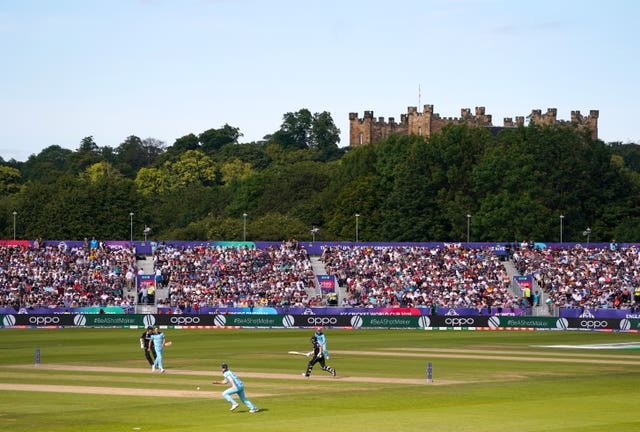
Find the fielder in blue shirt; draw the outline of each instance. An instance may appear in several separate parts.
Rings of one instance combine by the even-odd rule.
[[[157,326],[154,328],[154,332],[151,336],[147,350],[155,349],[156,357],[154,362],[152,366],[152,372],[155,372],[156,368],[162,373],[165,372],[162,361],[165,344],[165,334],[161,332]]]
[[[322,351],[322,354],[326,360],[330,358],[327,348],[326,336],[323,333],[322,329],[318,328],[316,331],[315,337],[316,337],[318,343],[321,347]]]
[[[213,381],[212,384],[231,384],[231,387],[224,391],[222,395],[226,400],[232,404],[230,410],[233,411],[237,409],[239,405],[232,397],[233,394],[237,394],[239,398],[249,409],[251,413],[259,412],[259,410],[251,401],[246,398],[244,385],[237,375],[229,369],[227,363],[222,363],[221,367],[224,379],[221,381]]]

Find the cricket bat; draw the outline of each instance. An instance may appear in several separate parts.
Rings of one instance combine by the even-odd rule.
[[[314,352],[307,352],[307,353],[295,351],[289,351],[288,354],[296,355],[300,355],[308,357]]]

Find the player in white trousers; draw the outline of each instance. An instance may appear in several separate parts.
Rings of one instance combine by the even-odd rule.
[[[322,349],[322,354],[327,361],[330,357],[327,347],[327,344],[326,337],[323,332],[321,328],[318,328],[316,331],[315,336]]]
[[[237,375],[229,369],[227,363],[222,363],[221,367],[224,379],[221,381],[213,381],[213,384],[231,384],[231,387],[224,391],[222,395],[226,400],[232,404],[230,410],[233,411],[237,409],[239,405],[232,397],[233,394],[237,394],[239,398],[249,409],[251,413],[259,412],[259,410],[251,401],[246,398],[244,385]]]
[[[165,372],[162,361],[163,359],[163,353],[165,345],[165,334],[161,332],[157,326],[154,328],[154,332],[151,336],[149,343],[148,350],[155,349],[156,357],[154,362],[152,366],[152,372],[154,372],[157,368],[161,373]]]

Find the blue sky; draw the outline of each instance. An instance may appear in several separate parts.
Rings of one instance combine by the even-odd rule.
[[[306,108],[313,113],[328,111],[342,132],[340,146],[348,145],[348,112],[374,111],[375,117],[399,117],[411,106],[431,104],[442,117],[459,117],[461,108],[484,106],[498,126],[504,117],[526,116],[534,109],[558,108],[558,118],[568,120],[573,109],[587,115],[592,108],[600,111],[599,136],[605,141],[640,142],[640,88],[638,81],[640,2],[616,0],[609,1],[429,0],[404,2],[345,0],[302,1],[226,0],[0,0],[0,48],[3,60],[0,70],[0,157],[22,161],[53,144],[76,151],[82,138],[92,135],[98,146],[116,147],[131,135],[156,138],[171,146],[176,138],[229,124],[240,129],[242,143],[257,140],[280,129],[283,114]]]

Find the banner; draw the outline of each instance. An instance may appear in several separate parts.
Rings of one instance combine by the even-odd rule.
[[[628,309],[598,309],[576,308],[561,308],[559,314],[560,317],[567,318],[592,318],[621,319],[625,318],[629,319],[633,318],[640,319],[640,312]]]
[[[526,276],[513,276],[514,281],[516,282],[523,292],[526,288],[532,289],[533,287],[533,282],[532,277],[533,276],[530,275]]]
[[[336,284],[335,277],[332,275],[317,275],[317,279],[323,293],[335,292]]]
[[[236,314],[240,313],[267,314],[318,315],[379,315],[402,316],[420,316],[431,315],[430,308],[363,308],[341,307],[311,307],[307,308],[295,307],[251,308],[232,308],[218,307],[214,308],[202,307],[197,312],[193,309],[182,309],[166,307],[158,307],[158,313],[165,314],[179,313],[186,314],[196,313],[205,314]],[[531,311],[521,308],[509,308],[497,307],[476,309],[478,308],[448,308],[440,307],[437,313],[440,316],[458,315],[485,316],[501,315],[506,316],[520,316]]]
[[[388,316],[384,315],[380,316],[372,315],[358,315],[351,318],[351,323],[354,328],[408,328],[406,329],[413,328],[414,329],[419,327],[419,323],[420,317],[416,316]]]
[[[491,328],[525,328],[548,329],[555,329],[558,318],[556,317],[491,317],[488,323]]]
[[[279,314],[304,315],[379,315],[402,316],[431,316],[430,308],[354,308],[332,307],[313,307],[309,308],[293,307],[260,307],[248,308],[220,307],[210,308],[204,307],[197,310],[193,308],[160,307],[156,308],[158,314],[199,314],[203,315],[212,314],[266,314],[275,315]],[[103,307],[94,306],[90,307],[70,308],[59,307],[55,308],[22,308],[18,310],[9,307],[0,309],[0,314],[12,315],[33,314],[45,315],[58,314],[132,314],[136,311],[134,306],[109,306]],[[560,308],[558,317],[567,318],[621,319],[640,319],[640,312],[629,309],[597,309],[575,308]],[[496,307],[479,309],[473,308],[441,308],[437,312],[437,316],[448,316],[452,315],[467,316],[506,316],[528,318],[531,310],[522,308],[500,308]],[[145,275],[152,280],[154,275]]]
[[[114,328],[142,328],[156,325],[165,328],[313,328],[319,327],[365,329],[369,328],[438,330],[442,329],[499,330],[525,329],[530,330],[565,330],[638,332],[640,328],[640,319],[559,318],[555,317],[466,316],[360,315],[305,315],[283,314],[274,315],[254,314],[181,315],[177,314],[40,314],[5,314],[0,316],[1,327],[8,328],[107,327]]]

